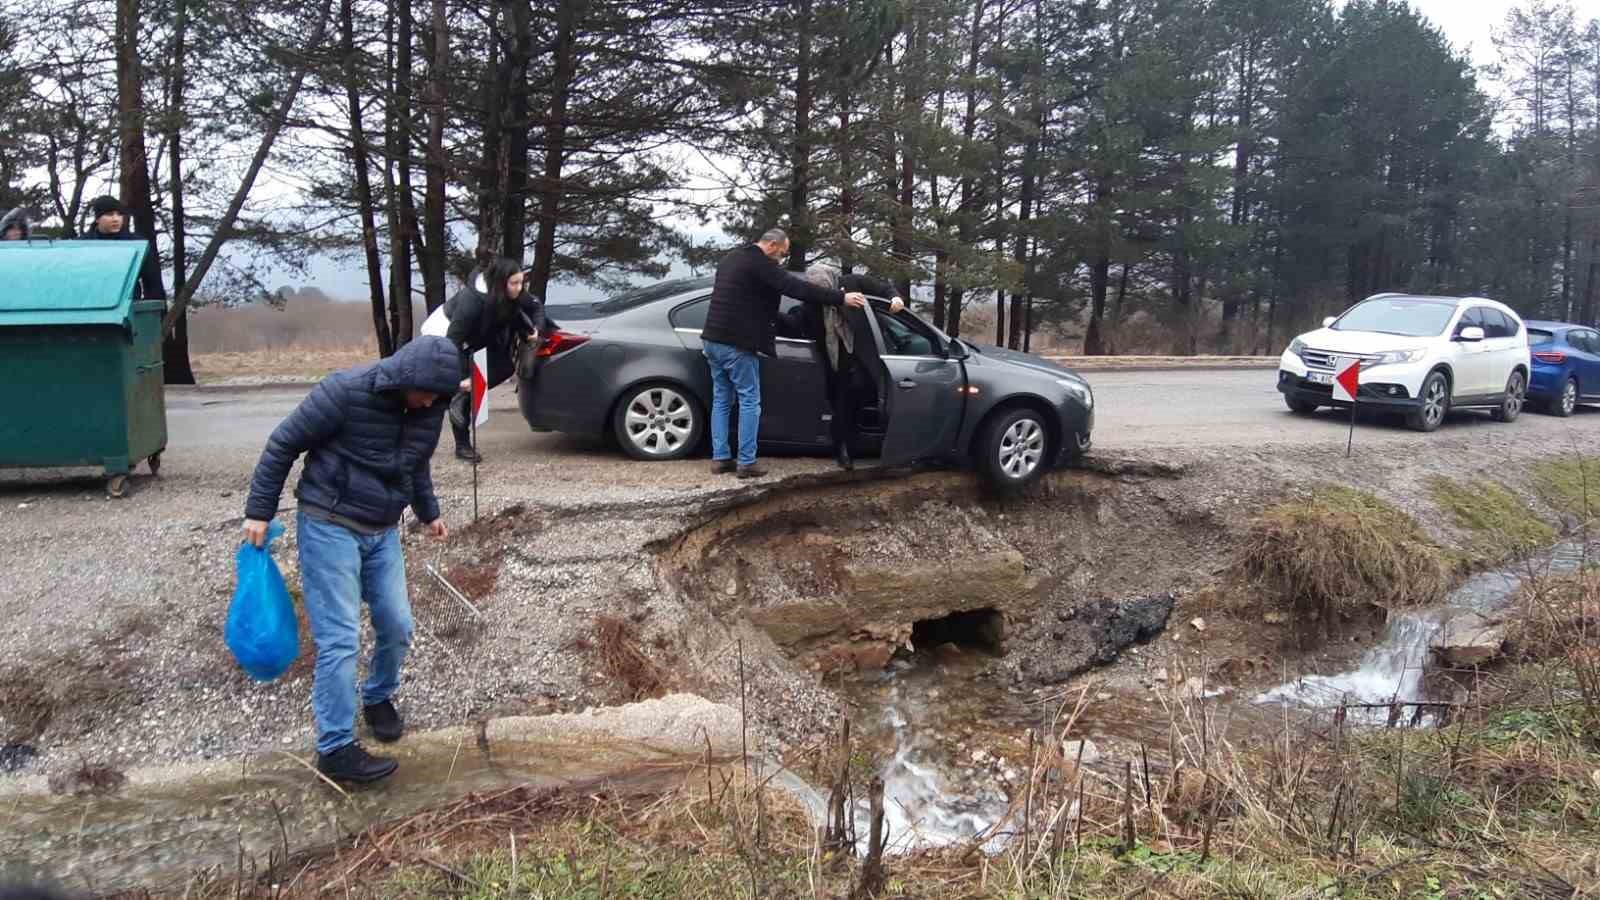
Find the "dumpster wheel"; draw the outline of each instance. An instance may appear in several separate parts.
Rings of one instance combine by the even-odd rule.
[[[159,451],[150,456],[147,460],[150,472],[154,476],[159,476],[162,460],[162,453]]]
[[[106,490],[107,494],[112,498],[120,498],[124,496],[127,478],[126,474],[112,475],[107,479]]]

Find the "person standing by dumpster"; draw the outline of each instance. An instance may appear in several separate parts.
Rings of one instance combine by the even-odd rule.
[[[449,537],[433,487],[430,465],[441,432],[447,398],[456,392],[461,376],[460,353],[447,339],[423,334],[388,358],[335,373],[323,380],[273,432],[254,471],[245,510],[244,539],[262,547],[290,469],[303,453],[306,459],[298,487],[297,540],[305,609],[317,650],[311,703],[317,728],[318,770],[331,779],[359,783],[381,780],[397,770],[395,760],[369,755],[355,738],[356,660],[360,642],[360,606],[366,602],[376,639],[368,676],[360,691],[363,716],[378,742],[394,742],[403,735],[403,722],[393,702],[414,630],[398,526],[407,505],[438,541]]]
[[[147,241],[148,239],[126,228],[128,218],[126,210],[120,200],[110,195],[103,195],[92,200],[89,205],[94,220],[84,240],[116,240]],[[150,246],[144,257],[139,279],[141,299],[166,301],[167,297],[161,278],[161,268],[154,243],[150,241]]]
[[[0,215],[0,240],[28,240],[31,236],[31,225],[25,209],[20,206]]]
[[[739,478],[759,478],[766,472],[756,464],[757,440],[761,411],[760,354],[775,356],[776,323],[781,297],[787,295],[804,303],[832,306],[867,307],[863,294],[821,287],[783,269],[779,261],[788,256],[789,240],[783,229],[773,228],[764,233],[758,241],[734,249],[723,258],[717,269],[701,343],[710,370],[713,400],[710,421],[713,475],[736,472]],[[738,402],[737,465],[730,447],[729,421],[735,394]]]

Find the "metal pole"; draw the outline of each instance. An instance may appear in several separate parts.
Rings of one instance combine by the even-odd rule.
[[[1346,457],[1350,458],[1353,445],[1353,434],[1356,421],[1357,398],[1356,394],[1352,394],[1351,415],[1349,430],[1349,435],[1347,441],[1347,450]]]
[[[480,457],[477,445],[477,411],[473,403],[471,394],[469,394],[470,431],[472,450],[473,523],[477,523],[479,516],[478,475],[478,468]]]

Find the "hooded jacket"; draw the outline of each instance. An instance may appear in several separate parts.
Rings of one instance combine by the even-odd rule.
[[[374,527],[396,526],[408,504],[424,524],[435,520],[440,513],[431,478],[430,460],[439,438],[447,401],[460,383],[459,353],[445,338],[424,335],[413,340],[389,358],[338,372],[325,378],[273,432],[253,473],[245,517],[266,522],[275,516],[284,483],[296,459],[303,453],[307,458],[295,493],[301,504]],[[429,407],[410,410],[405,403],[406,390],[430,391],[440,397]]]
[[[26,209],[19,207],[0,215],[0,240],[6,231],[13,226],[20,226],[23,240],[32,236],[31,224],[28,218]]]

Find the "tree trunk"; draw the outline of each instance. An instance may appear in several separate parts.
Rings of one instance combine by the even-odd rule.
[[[390,187],[391,226],[390,235],[390,300],[389,309],[392,345],[397,351],[413,337],[411,232],[409,222],[416,220],[414,214],[407,218],[411,205],[412,97],[413,33],[412,0],[396,0],[395,5],[397,25],[393,99],[398,107],[393,117],[394,135],[391,159],[396,168],[397,180]]]
[[[908,12],[914,18],[907,30],[907,46],[902,58],[904,81],[901,111],[901,133],[899,137],[902,150],[900,159],[898,196],[893,225],[892,248],[898,263],[910,267],[914,253],[913,236],[915,224],[915,185],[918,133],[923,105],[920,90],[920,71],[924,39],[924,20],[914,7]],[[909,271],[896,282],[899,293],[908,303],[911,296],[911,280]]]
[[[1083,353],[1087,356],[1105,355],[1107,351],[1103,333],[1108,284],[1108,277],[1110,262],[1109,256],[1102,253],[1093,262],[1090,269],[1091,283],[1091,312],[1085,335]]]
[[[795,271],[804,271],[814,238],[808,207],[809,201],[811,150],[811,120],[815,88],[812,60],[813,0],[799,0],[796,4],[796,41],[798,62],[795,83],[795,123],[789,204],[791,246],[787,266]]]
[[[182,136],[184,101],[186,83],[186,45],[188,25],[187,0],[175,0],[171,90],[168,110],[169,122],[169,169],[171,182],[173,290],[175,296],[182,293],[186,279],[186,229],[187,225],[182,168],[183,153]],[[195,379],[190,362],[186,314],[181,314],[170,337],[163,336],[164,381],[169,384],[194,384]]]
[[[359,95],[354,36],[354,0],[341,0],[340,16],[341,46],[355,181],[356,202],[369,287],[370,304],[378,353],[382,358],[391,355],[395,349],[386,312],[381,265],[374,216],[374,207],[370,177],[370,163]]]
[[[332,0],[323,0],[313,31],[302,52],[295,56],[299,61],[279,102],[260,139],[242,180],[217,224],[214,233],[185,288],[168,311],[164,324],[169,334],[183,313],[225,244],[231,237],[241,211],[292,109],[315,57],[325,37]]]
[[[558,13],[554,71],[548,123],[545,135],[545,154],[539,189],[538,228],[535,245],[533,269],[528,290],[541,298],[545,296],[553,270],[560,205],[563,198],[562,183],[568,110],[571,91],[577,72],[577,0],[562,0]]]
[[[509,95],[504,114],[506,120],[502,187],[504,229],[500,254],[522,263],[525,248],[530,184],[530,67],[533,53],[531,28],[532,12],[530,0],[515,0],[510,5],[511,43],[507,62]],[[570,91],[571,75],[552,91],[562,95],[559,100],[552,99],[552,119],[546,128],[547,158],[550,140],[561,141],[567,124],[565,120],[566,96]],[[572,52],[570,30],[558,24],[555,53],[559,70],[561,54]],[[560,0],[557,13],[559,24],[576,15],[575,6],[583,0]],[[542,203],[552,185],[543,182],[540,187]],[[537,296],[543,296],[543,283],[536,280]],[[558,115],[554,109],[559,101],[562,110]]]
[[[985,0],[976,0],[974,5],[966,70],[966,103],[962,129],[962,152],[972,143],[976,132],[978,91],[977,76],[982,45],[982,18],[986,4]],[[962,249],[970,249],[974,241],[973,214],[976,174],[969,168],[963,168],[960,180],[957,233]],[[946,331],[952,336],[959,336],[962,304],[962,290],[951,290],[946,314]]]
[[[476,265],[486,268],[504,244],[504,201],[501,185],[502,158],[505,140],[503,116],[499,114],[509,93],[509,67],[501,62],[503,26],[502,15],[509,15],[510,3],[501,2],[499,12],[492,14],[487,44],[489,55],[482,108],[482,157],[480,161],[478,204],[479,209],[478,238],[474,253]],[[443,189],[440,185],[440,223],[443,223]]]
[[[445,302],[445,261],[448,244],[446,238],[446,170],[443,138],[445,122],[445,70],[449,63],[449,39],[445,0],[432,0],[432,53],[429,63],[429,78],[426,90],[429,113],[429,132],[425,171],[426,177],[421,265],[423,273],[426,309],[431,313]]]

